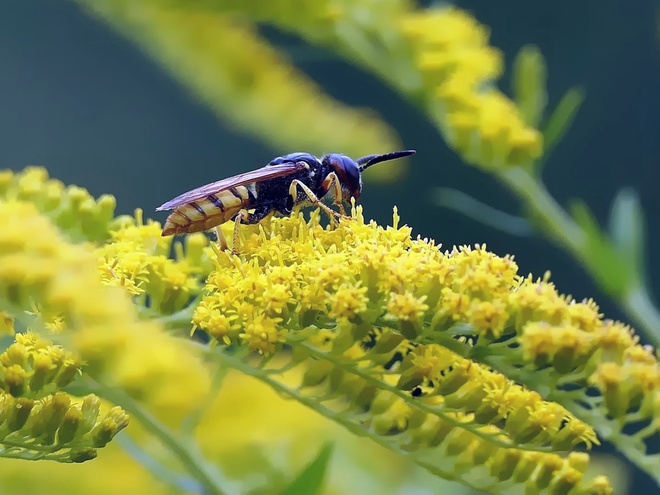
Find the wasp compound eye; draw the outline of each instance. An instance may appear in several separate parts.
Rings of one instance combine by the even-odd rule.
[[[329,158],[330,163],[339,180],[342,185],[342,189],[350,196],[344,199],[349,200],[353,196],[356,200],[360,198],[362,185],[360,169],[358,165],[354,160],[347,156],[338,154],[332,154]]]

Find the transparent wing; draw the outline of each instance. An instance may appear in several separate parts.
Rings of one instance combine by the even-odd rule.
[[[197,200],[230,188],[274,178],[281,177],[307,169],[309,167],[307,163],[301,161],[297,162],[290,162],[277,165],[267,166],[202,186],[182,194],[156,208],[157,211],[170,210],[184,204],[190,203]]]

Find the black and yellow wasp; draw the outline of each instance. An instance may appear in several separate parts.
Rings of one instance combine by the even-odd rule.
[[[323,209],[333,219],[346,214],[342,202],[350,202],[351,198],[359,199],[362,191],[361,173],[367,168],[381,162],[396,159],[414,154],[414,149],[370,155],[354,160],[342,154],[332,153],[319,158],[308,153],[298,152],[275,158],[267,166],[203,186],[182,194],[158,207],[157,211],[174,210],[166,220],[162,232],[162,236],[198,232],[217,227],[231,219],[235,220],[234,239],[234,250],[236,249],[238,237],[238,227],[241,223],[255,224],[271,214],[289,216],[296,205],[313,204]],[[341,215],[319,201],[328,193],[332,194],[333,202],[341,209]],[[227,249],[227,243],[220,229],[216,228],[219,243],[223,249]]]

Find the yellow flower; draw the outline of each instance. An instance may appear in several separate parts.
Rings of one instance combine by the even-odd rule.
[[[193,408],[208,389],[207,371],[198,356],[182,340],[165,333],[157,323],[138,320],[135,309],[124,290],[102,284],[98,276],[98,256],[90,245],[74,245],[65,241],[53,224],[30,203],[0,200],[0,272],[9,275],[0,288],[0,301],[17,318],[29,315],[28,325],[41,320],[44,326],[63,328],[56,338],[68,349],[75,350],[86,364],[85,373],[112,386],[121,386],[135,397],[142,398],[175,416]],[[34,356],[26,362],[8,362],[5,378],[11,393],[24,395],[41,391],[50,392],[49,383],[64,384],[74,378],[80,362],[26,334],[16,336],[16,342],[7,351],[7,356]],[[157,243],[153,236],[145,236]]]
[[[56,391],[72,382],[81,371],[82,364],[79,358],[31,332],[16,334],[15,340],[0,356],[0,375],[6,392],[16,397],[20,396],[39,398]]]
[[[184,308],[189,302],[191,297],[197,294],[201,288],[200,278],[210,271],[210,261],[204,248],[208,245],[208,239],[200,233],[187,236],[184,247],[180,242],[175,244],[176,259],[168,258],[172,245],[172,237],[162,237],[160,223],[150,221],[144,224],[142,218],[142,213],[138,209],[134,220],[126,220],[111,232],[111,240],[95,250],[98,257],[98,268],[102,281],[107,285],[121,287],[133,296],[145,296],[136,300],[142,302],[149,298],[149,309],[160,314],[171,314]]]
[[[497,257],[483,246],[455,248],[444,253],[430,240],[411,240],[408,227],[383,227],[363,221],[360,208],[354,209],[352,220],[343,221],[334,229],[323,229],[316,211],[307,223],[299,213],[287,218],[272,218],[257,226],[245,226],[243,236],[252,240],[240,258],[219,252],[202,300],[195,310],[193,324],[208,331],[220,344],[239,343],[260,354],[286,357],[290,347],[297,362],[305,363],[305,354],[312,360],[300,391],[329,390],[340,396],[342,403],[358,404],[373,416],[373,431],[380,436],[403,431],[419,446],[450,442],[460,452],[474,452],[475,457],[497,444],[487,440],[474,445],[474,435],[461,440],[445,431],[444,423],[457,421],[456,414],[461,414],[462,429],[489,437],[505,444],[570,449],[579,444],[590,446],[599,441],[593,429],[566,410],[483,365],[448,351],[442,343],[465,348],[466,355],[496,356],[505,369],[509,363],[533,383],[534,365],[551,366],[558,375],[580,371],[586,379],[602,323],[591,301],[579,303],[560,295],[547,279],[521,278],[511,257]],[[430,415],[442,421],[418,418],[417,414]],[[286,302],[278,312],[272,300]],[[639,384],[646,379],[637,375]]]
[[[22,172],[15,173],[11,171],[0,171],[0,200],[17,200],[28,201],[40,211],[48,215],[53,222],[73,239],[77,241],[89,240],[98,242],[106,239],[113,219],[116,202],[114,196],[106,195],[94,199],[87,190],[74,186],[65,187],[60,181],[49,178],[47,170],[41,167],[26,167]]]
[[[338,287],[334,293],[328,297],[331,308],[329,312],[330,316],[339,319],[344,319],[351,320],[363,313],[367,308],[368,300],[366,297],[367,287],[353,286],[347,284],[343,286]]]
[[[488,45],[489,32],[466,12],[452,7],[423,10],[406,14],[400,24],[401,34],[407,39],[415,56],[417,68],[424,78],[424,85],[431,97],[438,100],[444,112],[433,113],[449,141],[463,156],[468,162],[487,168],[496,169],[514,165],[526,165],[542,154],[542,136],[537,130],[526,126],[515,104],[495,88],[494,82],[502,75],[503,55]]]
[[[284,335],[282,330],[278,329],[278,324],[282,320],[268,318],[261,316],[257,316],[246,324],[243,332],[238,335],[247,346],[250,351],[256,351],[263,355],[268,355],[273,353],[278,345],[285,341]]]
[[[391,294],[387,309],[388,315],[398,320],[411,321],[416,321],[420,319],[429,308],[427,304],[423,301],[427,300],[427,296],[422,296],[418,298],[409,293],[398,294]]]

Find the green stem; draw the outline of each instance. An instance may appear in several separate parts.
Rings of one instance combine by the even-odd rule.
[[[156,317],[154,320],[169,328],[178,328],[191,325],[192,318],[196,307],[200,300],[196,298],[193,302],[178,312],[168,315]]]
[[[504,170],[497,177],[518,195],[525,203],[543,222],[549,236],[573,255],[591,275],[595,279],[599,279],[598,268],[589,262],[591,254],[588,249],[586,234],[579,225],[575,223],[565,210],[561,207],[544,186],[542,182],[534,177],[525,169],[518,167]],[[660,313],[653,303],[647,289],[640,284],[630,286],[622,296],[617,298],[624,310],[656,348],[660,346]]]
[[[198,425],[204,414],[212,403],[216,398],[219,390],[227,374],[230,370],[229,367],[218,365],[213,375],[210,390],[199,406],[194,409],[183,421],[182,426],[182,431],[188,435],[192,435]]]
[[[136,419],[151,433],[156,437],[176,456],[186,469],[205,489],[205,495],[227,495],[221,487],[221,483],[218,476],[208,462],[192,443],[175,435],[172,431],[146,410],[136,401],[122,391],[105,385],[87,377],[86,382],[92,390],[113,403],[119,405],[128,412],[130,416]]]
[[[585,253],[586,241],[586,235],[582,230],[556,201],[540,181],[535,178],[525,169],[518,167],[504,170],[498,176],[508,187],[516,192],[543,222],[554,238],[563,246],[580,259],[586,258],[589,253]]]

